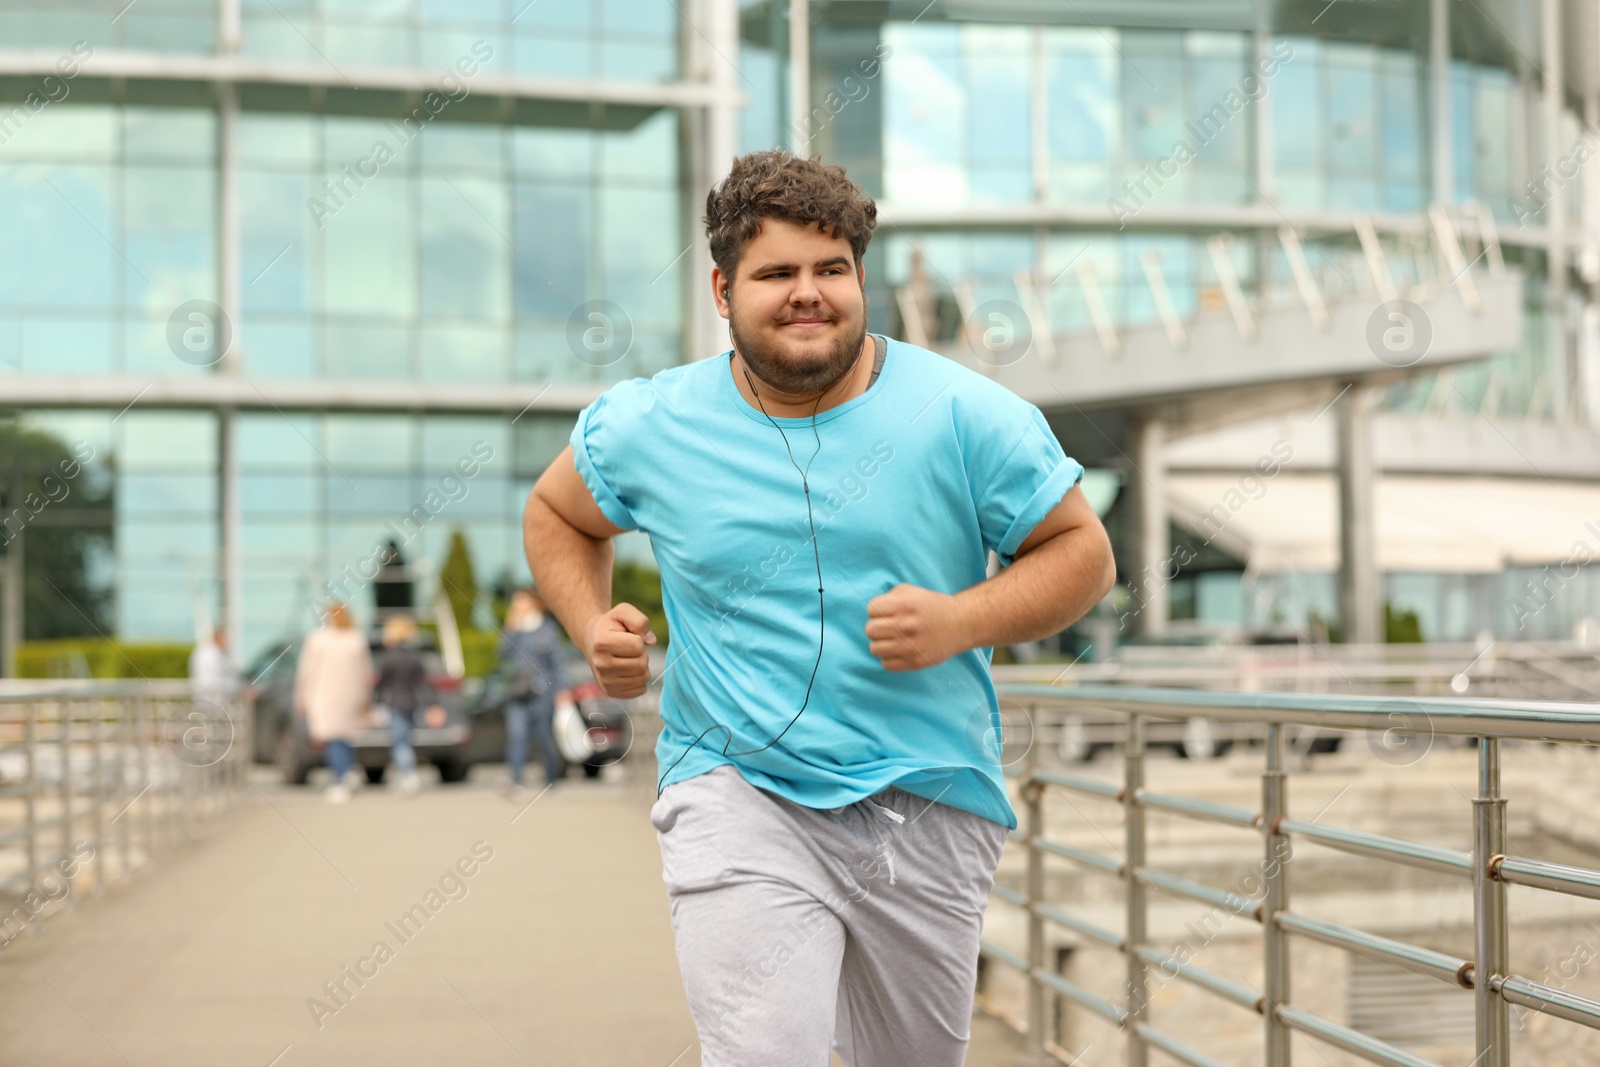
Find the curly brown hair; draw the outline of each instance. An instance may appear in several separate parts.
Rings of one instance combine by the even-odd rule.
[[[874,200],[849,178],[842,166],[823,164],[815,159],[803,159],[781,149],[753,152],[735,159],[730,173],[707,194],[705,222],[713,263],[731,278],[746,246],[757,234],[765,217],[806,225],[815,224],[831,237],[842,237],[850,243],[858,270],[875,227],[877,210]]]

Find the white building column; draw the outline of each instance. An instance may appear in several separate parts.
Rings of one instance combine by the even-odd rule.
[[[1254,182],[1260,201],[1276,205],[1275,173],[1275,144],[1273,136],[1273,106],[1270,80],[1263,79],[1265,90],[1252,104],[1253,112],[1251,127]],[[1272,230],[1264,228],[1257,232],[1254,244],[1256,267],[1256,290],[1263,307],[1268,299],[1271,267],[1276,250],[1276,236]],[[1256,28],[1252,36],[1252,60],[1258,73],[1271,58],[1270,13],[1263,0],[1256,0]]]
[[[806,159],[811,154],[810,103],[810,67],[809,0],[789,0],[788,37],[788,114],[791,150],[796,155]]]
[[[1337,466],[1339,497],[1339,539],[1340,547],[1339,600],[1341,624],[1345,643],[1377,643],[1383,640],[1380,577],[1376,558],[1375,513],[1376,468],[1373,444],[1373,415],[1377,394],[1376,388],[1353,382],[1335,404],[1337,417]]]
[[[1585,283],[1586,298],[1581,319],[1577,326],[1575,385],[1578,391],[1577,406],[1580,422],[1590,427],[1600,427],[1600,169],[1585,166],[1580,177],[1581,226],[1584,243],[1578,269]],[[1600,89],[1590,87],[1583,100],[1585,136],[1592,151],[1600,147],[1600,137],[1595,131],[1600,129]],[[1600,28],[1598,26],[1593,46],[1600,52]]]
[[[1434,201],[1448,205],[1453,201],[1453,156],[1451,136],[1450,77],[1450,0],[1431,0],[1429,23],[1429,59],[1432,195]]]
[[[738,0],[697,0],[688,5],[680,36],[683,41],[684,74],[687,79],[707,84],[718,90],[717,101],[708,107],[687,109],[681,115],[685,135],[680,139],[685,183],[684,240],[688,247],[683,285],[687,315],[684,327],[685,360],[705,359],[729,348],[727,323],[718,315],[711,290],[710,275],[713,265],[703,229],[704,202],[709,189],[727,174],[737,149],[739,108],[731,102],[738,93],[739,75],[736,65],[740,52]]]
[[[1568,367],[1567,278],[1568,267],[1566,191],[1563,187],[1550,197],[1546,210],[1546,224],[1551,235],[1547,263],[1546,310],[1548,325],[1545,369],[1553,413],[1557,421],[1567,421],[1572,415],[1571,375]],[[1559,0],[1543,0],[1540,13],[1542,46],[1544,154],[1549,173],[1559,178],[1558,161],[1568,153],[1572,146],[1562,144],[1563,54],[1561,4]]]
[[[1165,632],[1170,616],[1169,587],[1174,566],[1170,544],[1169,521],[1166,499],[1165,424],[1152,412],[1142,412],[1130,421],[1131,462],[1134,468],[1127,473],[1132,505],[1129,525],[1132,541],[1134,611],[1139,635],[1156,635]]]
[[[214,325],[216,338],[228,337],[231,343],[214,366],[213,373],[232,375],[240,373],[241,351],[241,253],[238,186],[238,98],[235,84],[218,84],[217,225],[218,302],[223,321]],[[217,410],[218,455],[217,459],[219,547],[218,565],[221,591],[221,620],[226,632],[226,654],[236,667],[243,665],[244,652],[242,575],[237,432],[237,413],[229,407]],[[240,38],[239,0],[219,0],[219,53],[236,54]]]

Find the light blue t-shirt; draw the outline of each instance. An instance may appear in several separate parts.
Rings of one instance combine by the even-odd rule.
[[[580,413],[571,440],[575,465],[603,513],[617,526],[647,533],[658,564],[670,637],[663,668],[657,755],[666,786],[731,762],[750,783],[812,808],[837,808],[893,786],[1015,828],[1018,822],[1004,789],[1000,758],[1001,718],[990,672],[991,648],[974,648],[924,670],[889,672],[869,650],[867,601],[903,582],[952,594],[984,581],[990,548],[1009,566],[1021,541],[1082,477],[1083,466],[1065,455],[1038,408],[991,380],[931,351],[889,339],[882,372],[863,394],[811,417],[773,417],[781,431],[737,390],[730,353],[617,383]],[[813,552],[801,474],[807,463],[817,549]],[[819,664],[819,604],[816,554],[820,553],[825,627]]]

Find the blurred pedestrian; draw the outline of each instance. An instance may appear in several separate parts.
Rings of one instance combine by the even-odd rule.
[[[347,801],[354,786],[359,785],[361,773],[354,765],[355,759],[350,737],[362,726],[371,703],[375,674],[366,636],[357,628],[345,603],[334,601],[326,611],[323,625],[306,636],[298,661],[295,682],[295,713],[305,716],[312,743],[324,745],[327,764],[333,776],[326,798],[333,803]]]
[[[219,626],[194,646],[188,661],[188,674],[194,699],[224,704],[233,698],[240,688],[240,678],[226,654],[226,634],[224,628]]]
[[[417,761],[411,737],[417,711],[433,702],[432,690],[427,680],[426,668],[416,642],[417,625],[409,615],[397,614],[389,617],[383,624],[383,651],[378,660],[375,699],[388,707],[391,735],[391,761],[398,777],[396,785],[404,795],[414,795],[420,787],[420,780],[416,770]]]
[[[566,763],[555,741],[553,729],[554,706],[557,700],[569,700],[559,626],[533,589],[515,590],[507,609],[506,624],[499,648],[500,661],[509,675],[508,699],[504,709],[507,740],[508,796],[514,800],[522,800],[527,793],[522,780],[530,737],[539,745],[547,788],[565,776]]]

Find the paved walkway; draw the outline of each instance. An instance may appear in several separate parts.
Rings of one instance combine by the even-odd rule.
[[[12,1067],[304,1067],[587,1064],[692,1067],[700,1061],[677,970],[646,785],[572,781],[520,811],[495,791],[501,769],[484,766],[465,787],[432,789],[409,802],[373,787],[345,806],[327,805],[316,792],[285,787],[257,767],[249,804],[227,816],[214,833],[129,883],[43,924],[42,934],[17,938],[0,956],[0,1063]],[[970,1065],[1011,1067],[1018,1048],[991,1021],[976,1020]],[[345,987],[335,1000],[324,983]]]

